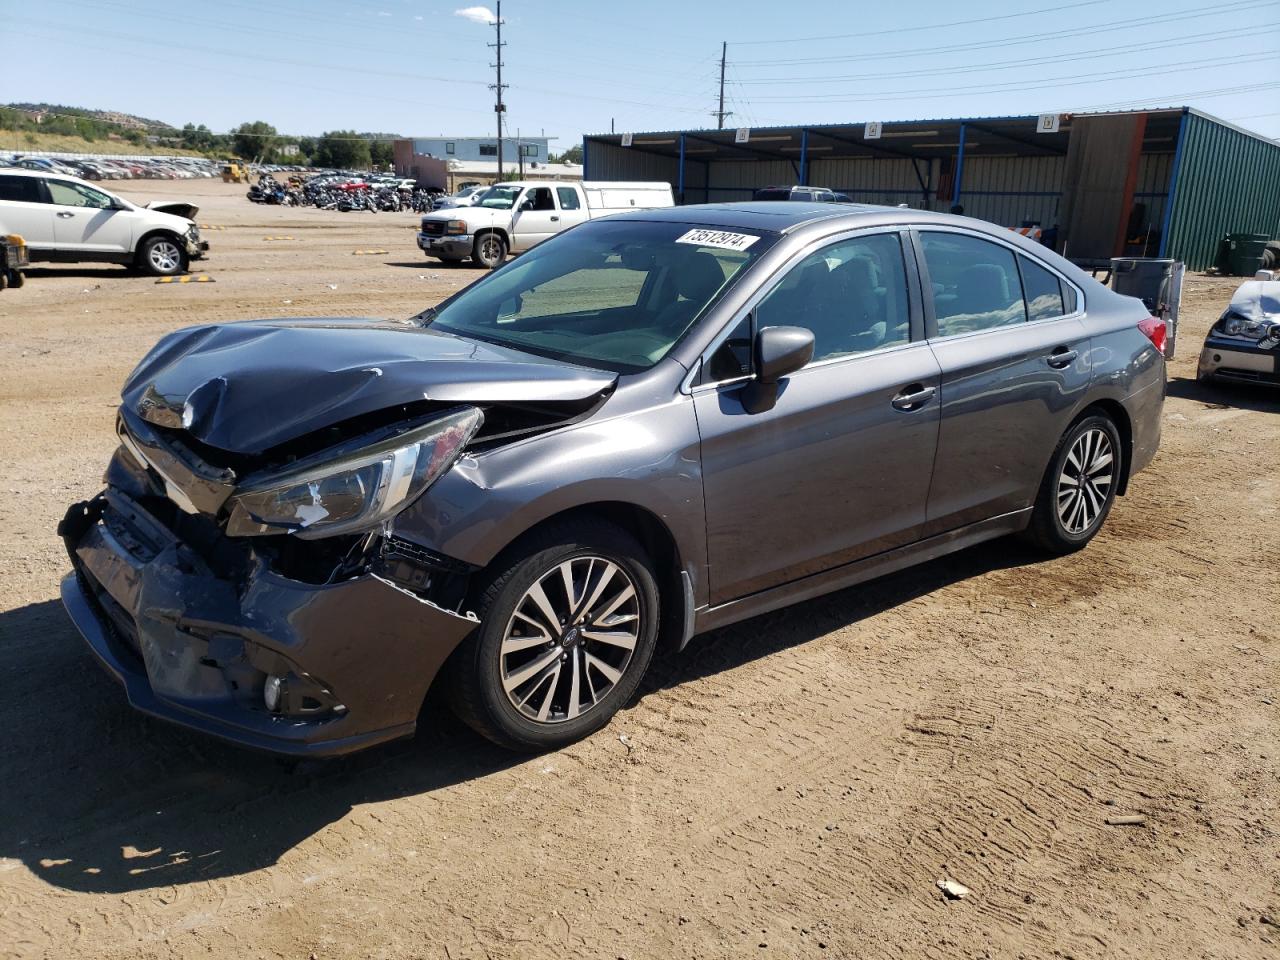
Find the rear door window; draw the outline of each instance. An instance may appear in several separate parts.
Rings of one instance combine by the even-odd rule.
[[[571,187],[557,187],[556,191],[560,204],[561,210],[576,210],[580,208],[580,203],[578,195],[575,189]]]
[[[22,202],[37,203],[46,202],[39,188],[40,181],[37,177],[19,176],[8,176],[0,175],[0,200]]]
[[[1026,302],[1028,319],[1032,321],[1060,317],[1069,312],[1065,307],[1062,284],[1057,276],[1026,257],[1019,256],[1018,260],[1022,276],[1024,295]]]
[[[920,236],[929,277],[937,324],[937,336],[943,337],[1024,323],[1027,316],[1015,254],[1006,247],[969,235],[950,232],[922,232]]]

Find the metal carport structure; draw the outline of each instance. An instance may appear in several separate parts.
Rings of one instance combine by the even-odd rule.
[[[1226,232],[1280,233],[1280,145],[1187,107],[1158,110],[1057,115],[1047,124],[1032,116],[941,119],[882,123],[819,124],[755,128],[744,131],[710,129],[584,136],[584,180],[661,180],[673,183],[680,204],[750,199],[755,189],[770,185],[827,186],[858,201],[945,211],[959,204],[966,214],[1015,228],[1034,223],[1049,233],[1045,240],[1079,263],[1099,263],[1115,255],[1172,256],[1199,270],[1211,264],[1220,238]]]

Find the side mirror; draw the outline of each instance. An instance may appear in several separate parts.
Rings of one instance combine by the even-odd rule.
[[[775,326],[761,329],[756,334],[753,344],[755,378],[744,387],[741,400],[747,413],[759,413],[772,409],[777,399],[779,382],[788,375],[804,367],[812,358],[814,350],[814,335],[810,329],[788,326]]]
[[[520,203],[518,207],[518,212],[525,212],[533,209],[533,201],[532,197],[526,196]]]

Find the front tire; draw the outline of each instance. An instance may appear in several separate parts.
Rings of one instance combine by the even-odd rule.
[[[495,233],[488,233],[476,238],[473,249],[472,262],[476,267],[484,269],[495,269],[503,263],[507,254],[507,246],[501,236]]]
[[[186,272],[188,259],[179,242],[174,238],[162,235],[152,237],[146,240],[138,252],[138,262],[142,269],[154,276],[171,276]]]
[[[650,559],[629,534],[607,523],[586,520],[552,527],[522,543],[495,562],[495,571],[479,595],[478,611],[482,624],[450,660],[449,692],[456,714],[475,730],[501,746],[516,750],[538,752],[562,748],[602,728],[634,694],[652,658],[658,637],[659,593]]]
[[[1062,436],[1042,482],[1025,537],[1047,553],[1061,555],[1081,550],[1100,530],[1114,502],[1123,468],[1123,452],[1118,431],[1110,416],[1095,412],[1079,420]]]

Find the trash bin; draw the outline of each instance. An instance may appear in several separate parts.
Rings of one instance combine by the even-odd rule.
[[[1235,276],[1251,276],[1262,267],[1263,254],[1270,238],[1266,234],[1246,233],[1233,233],[1226,236],[1223,241],[1226,273]]]
[[[1177,321],[1184,267],[1182,262],[1169,259],[1145,258],[1115,258],[1111,260],[1112,272],[1112,288],[1119,294],[1136,297],[1142,301],[1151,314],[1165,321],[1167,330],[1166,359],[1173,359],[1176,341]]]

